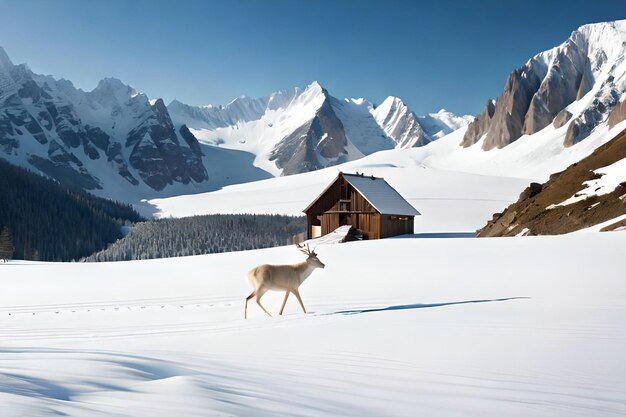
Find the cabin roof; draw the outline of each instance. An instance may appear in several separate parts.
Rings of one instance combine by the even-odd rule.
[[[303,211],[307,212],[313,205],[337,180],[341,175],[349,183],[381,214],[387,214],[409,216],[421,215],[410,203],[409,203],[392,187],[382,178],[354,174],[340,173],[338,177]]]

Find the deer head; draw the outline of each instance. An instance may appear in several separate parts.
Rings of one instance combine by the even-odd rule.
[[[303,245],[296,244],[297,248],[302,252],[308,256],[306,262],[310,265],[321,269],[325,268],[325,264],[321,262],[314,251],[311,251],[307,243],[306,247]]]

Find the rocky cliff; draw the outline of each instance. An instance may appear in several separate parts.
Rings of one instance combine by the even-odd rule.
[[[489,101],[483,111],[469,127],[462,141],[462,146],[471,146],[482,140],[482,148],[486,150],[507,146],[524,135],[532,135],[552,124],[556,129],[567,125],[564,146],[570,146],[586,138],[594,128],[604,121],[626,89],[626,67],[623,62],[626,49],[626,20],[586,25],[573,32],[563,44],[535,56],[520,68],[511,72],[499,97],[494,101]]]
[[[0,47],[0,156],[10,162],[34,169],[64,184],[92,191],[102,190],[108,186],[124,188],[131,193],[137,188],[158,191],[175,184],[201,183],[209,179],[198,142],[184,126],[175,130],[167,109],[161,99],[151,104],[147,97],[116,79],[108,78],[101,81],[93,91],[85,92],[74,87],[71,82],[33,73],[26,65],[14,65]]]
[[[545,184],[532,183],[521,194],[518,201],[508,207],[501,213],[497,213],[487,225],[478,231],[478,237],[529,235],[546,235],[567,233],[606,222],[626,214],[626,131],[621,131],[611,140],[598,148],[589,156],[570,166],[564,171],[553,174]],[[612,224],[607,225],[606,230],[610,230],[619,225],[617,220]]]

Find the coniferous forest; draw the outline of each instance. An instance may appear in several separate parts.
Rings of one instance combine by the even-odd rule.
[[[306,228],[306,218],[280,215],[226,215],[218,214],[172,219],[163,219],[139,223],[133,226],[129,234],[111,245],[107,249],[87,257],[86,261],[115,261],[172,257],[245,250],[271,247],[289,244],[294,235],[304,232]]]
[[[0,158],[0,230],[8,230],[13,248],[12,258],[17,259],[52,261],[69,261],[81,258],[100,250],[123,236],[122,226],[126,223],[145,220],[129,205],[93,196],[82,191],[74,190],[61,185],[54,181],[22,168],[10,164]]]

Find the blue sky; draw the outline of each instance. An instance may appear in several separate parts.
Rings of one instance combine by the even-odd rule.
[[[579,26],[586,23],[626,18],[626,1],[617,0],[519,1],[489,0],[459,1],[376,1],[338,0],[334,1],[240,0],[217,1],[61,0],[0,0],[0,43],[15,63],[27,62],[33,71],[71,80],[78,87],[91,91],[102,77],[114,76],[155,98],[162,97],[168,102],[175,98],[194,105],[227,103],[239,95],[262,96],[279,89],[306,85],[316,79],[336,97],[365,97],[377,104],[389,95],[400,96],[418,115],[444,108],[457,113],[478,114],[488,98],[497,96],[510,72],[536,53],[561,43]]]

